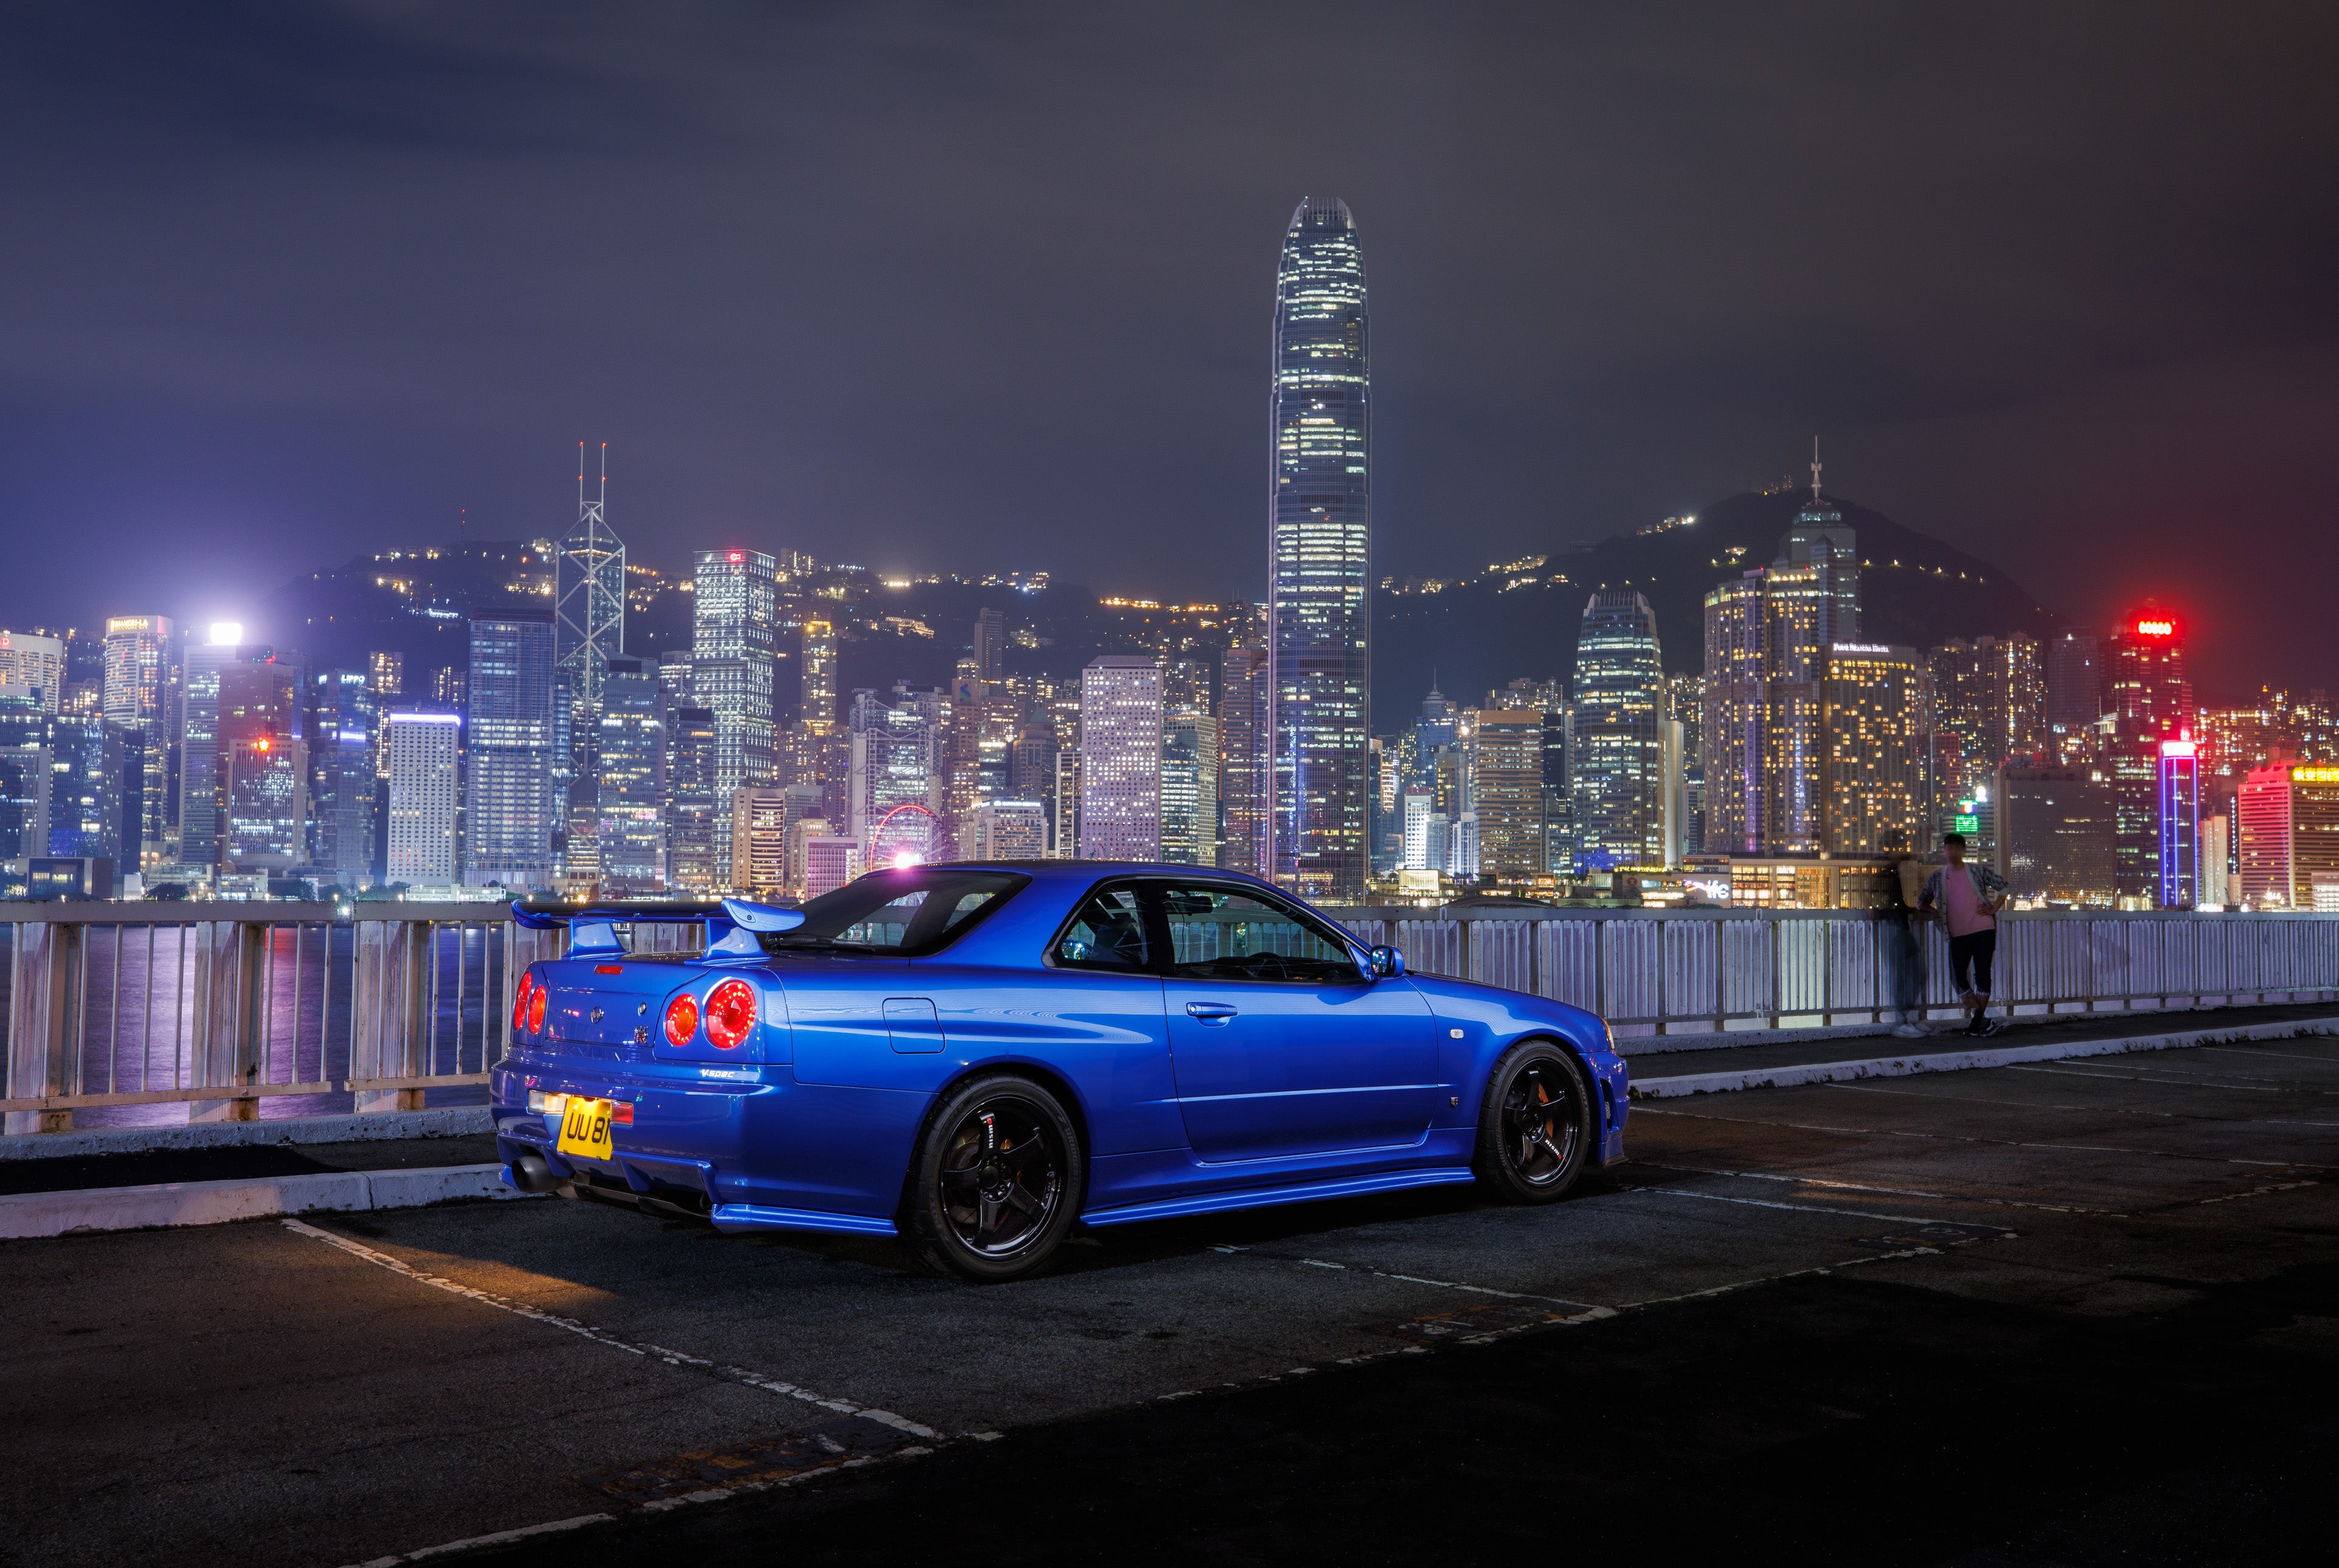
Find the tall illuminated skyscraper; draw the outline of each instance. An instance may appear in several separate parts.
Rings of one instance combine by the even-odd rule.
[[[547,891],[554,886],[554,836],[559,815],[555,789],[555,627],[552,615],[538,608],[472,612],[466,697],[469,714],[463,880],[474,887],[498,884],[513,890]]]
[[[1629,590],[1604,590],[1590,596],[1578,634],[1574,686],[1575,700],[1575,764],[1572,780],[1579,862],[1589,870],[1663,863],[1663,750],[1660,726],[1663,682],[1654,612],[1644,596]]]
[[[716,818],[712,825],[716,886],[731,887],[731,807],[738,788],[773,783],[776,773],[774,720],[775,659],[775,560],[765,552],[735,549],[698,552],[696,557],[693,698],[716,715],[716,743],[713,785]]]
[[[1091,661],[1082,671],[1079,855],[1084,859],[1149,862],[1162,859],[1162,758],[1163,727],[1160,668],[1151,657],[1107,655]]]
[[[1269,862],[1275,879],[1309,896],[1361,899],[1367,868],[1370,572],[1369,366],[1366,273],[1353,216],[1344,202],[1310,197],[1300,202],[1288,225],[1278,271],[1271,402],[1269,693],[1273,801]]]
[[[1219,717],[1219,772],[1218,792],[1224,824],[1219,863],[1221,867],[1264,878],[1269,870],[1265,854],[1268,807],[1266,656],[1264,648],[1239,646],[1225,650],[1220,667]]]

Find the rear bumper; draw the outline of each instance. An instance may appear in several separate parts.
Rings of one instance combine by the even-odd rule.
[[[927,1097],[860,1090],[840,1090],[796,1085],[786,1063],[712,1071],[700,1063],[612,1062],[557,1050],[517,1051],[490,1073],[490,1109],[505,1181],[515,1188],[614,1202],[666,1217],[700,1218],[725,1230],[790,1229],[891,1236],[909,1140]],[[613,1159],[598,1159],[558,1152],[558,1115],[528,1109],[530,1091],[607,1099],[630,1106],[631,1119],[613,1129]]]

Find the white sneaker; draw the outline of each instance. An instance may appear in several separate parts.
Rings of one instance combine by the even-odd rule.
[[[1904,1022],[1892,1029],[1891,1033],[1895,1036],[1905,1038],[1923,1038],[1929,1032],[1914,1023]]]

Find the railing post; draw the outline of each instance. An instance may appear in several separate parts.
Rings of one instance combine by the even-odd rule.
[[[425,1009],[429,924],[427,921],[394,920],[368,922],[375,934],[371,942],[373,1018],[369,1069],[361,1074],[352,1066],[352,1078],[392,1079],[419,1076],[423,1072],[429,1021]],[[355,1108],[360,1113],[378,1113],[422,1109],[425,1091],[419,1089],[379,1089],[356,1090]]]
[[[80,1033],[78,969],[84,957],[84,927],[77,924],[27,922],[15,926],[6,1096],[15,1099],[72,1093],[74,1060]],[[69,1130],[74,1123],[70,1109],[5,1112],[5,1133],[13,1135]]]
[[[197,924],[198,971],[197,1039],[193,1054],[195,1088],[228,1090],[248,1086],[259,1077],[260,1043],[264,1035],[268,998],[262,984],[268,926],[222,921]],[[190,1122],[248,1121],[257,1119],[257,1098],[248,1096],[190,1101]]]

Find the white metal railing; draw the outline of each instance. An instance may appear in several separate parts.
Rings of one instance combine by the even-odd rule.
[[[1895,929],[1872,911],[1590,910],[1426,912],[1392,909],[1341,912],[1360,941],[1397,946],[1412,970],[1517,989],[1592,1010],[1626,1035],[1878,1023],[1892,1018]],[[2051,1012],[2332,1000],[2339,994],[2339,916],[2296,913],[2039,912],[1999,915],[1993,1005],[2022,1012]],[[1946,941],[1938,922],[1917,922],[1923,1010],[1954,1006]]]
[[[326,1096],[361,1113],[422,1108],[426,1093],[479,1092],[503,1050],[517,978],[529,962],[561,952],[566,934],[517,926],[506,907],[476,903],[360,905],[351,920],[325,904],[0,903],[6,1076],[0,1100],[7,1134],[44,1132],[123,1119],[253,1120],[271,1097]],[[1505,986],[1586,1007],[1628,1035],[1871,1024],[1893,1010],[1892,929],[1869,911],[1485,910],[1436,912],[1389,909],[1341,912],[1361,941],[1396,945],[1415,970]],[[1995,1002],[2033,1012],[2331,1000],[2339,996],[2339,915],[2050,912],[2001,915]],[[1924,1008],[1953,1004],[1945,943],[1936,924],[1920,924]],[[633,927],[640,952],[696,948],[704,934],[695,923]]]

